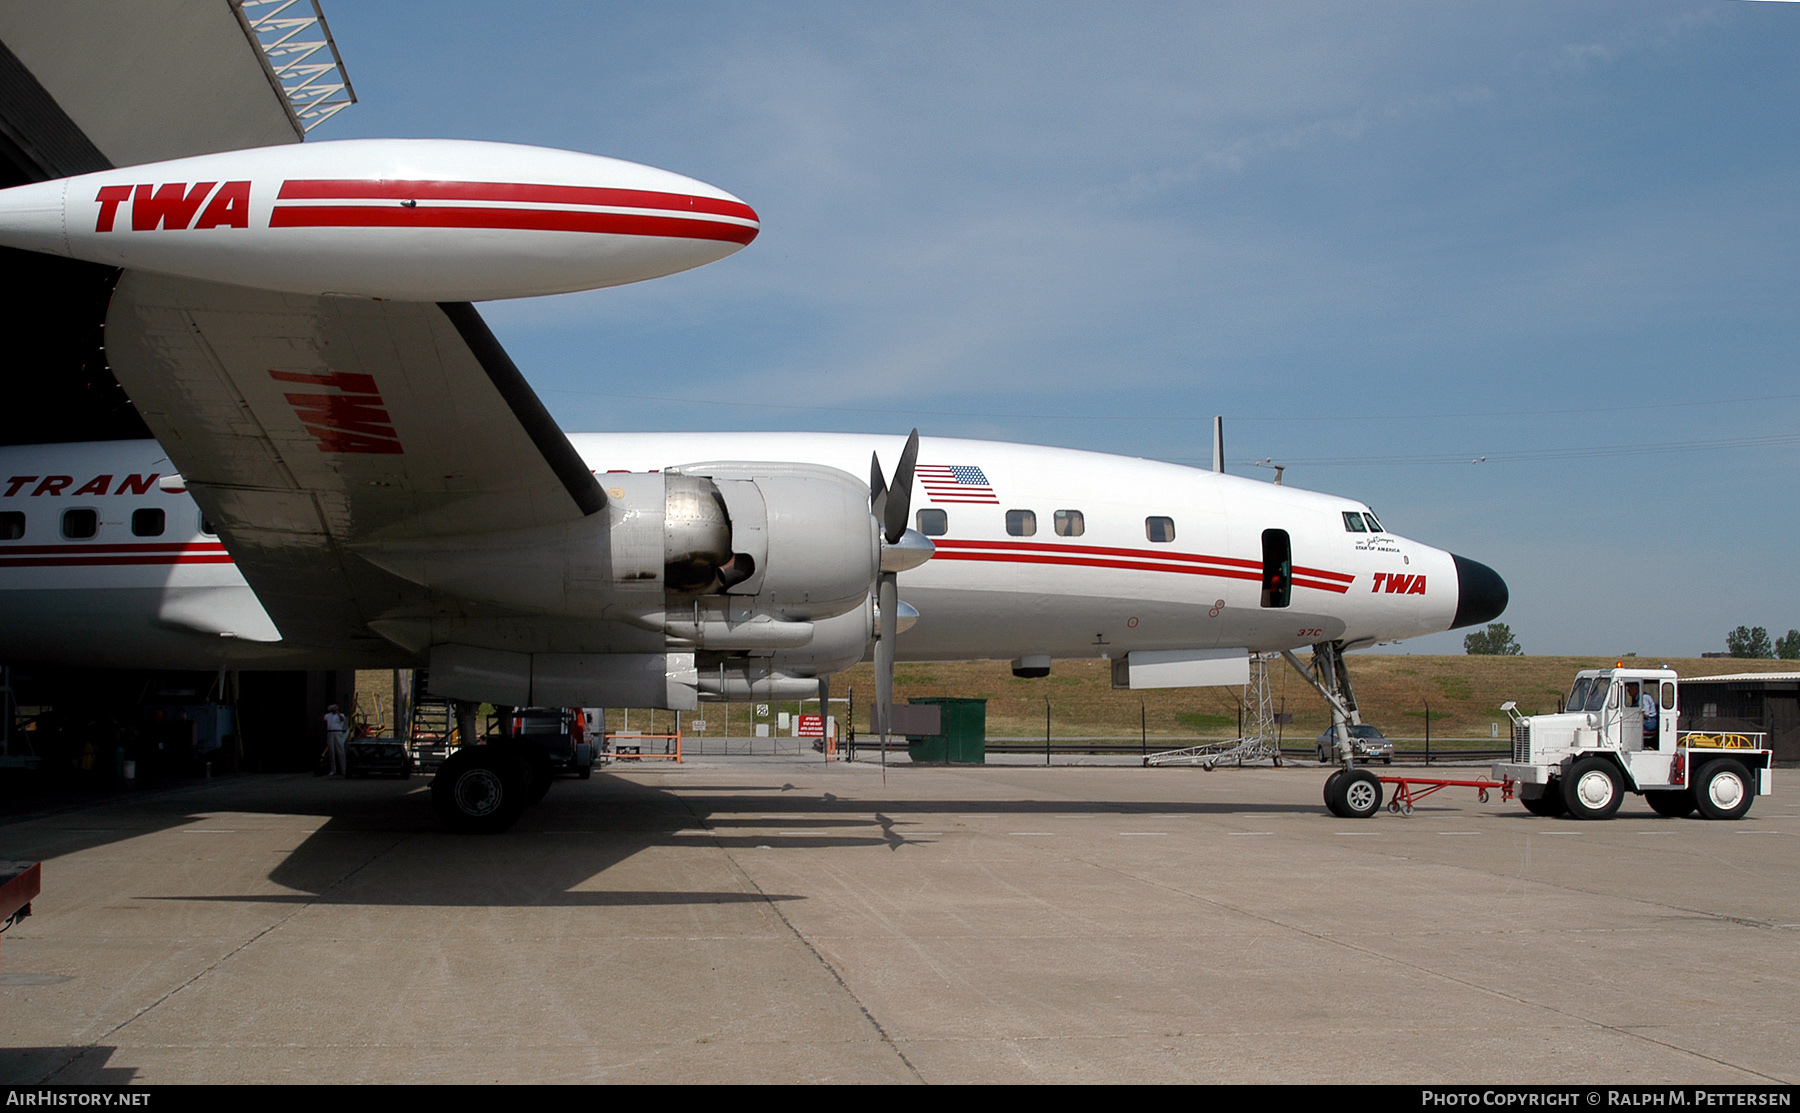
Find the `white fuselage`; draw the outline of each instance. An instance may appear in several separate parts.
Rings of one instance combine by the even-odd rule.
[[[1275,650],[1335,640],[1352,647],[1447,630],[1458,610],[1458,571],[1450,553],[1387,533],[1351,530],[1345,516],[1368,511],[1356,501],[1171,464],[1074,450],[984,441],[924,438],[912,503],[915,525],[924,511],[943,513],[935,558],[900,577],[900,594],[922,617],[898,641],[901,660],[1117,656],[1135,650],[1229,648]],[[119,667],[327,667],[338,663],[320,650],[286,646],[218,539],[203,531],[200,510],[185,491],[162,486],[172,467],[155,441],[0,447],[0,605],[0,662]],[[570,441],[604,481],[608,471],[642,472],[707,461],[799,461],[866,476],[872,451],[891,464],[901,442],[892,436],[798,433],[573,434]],[[1287,531],[1294,565],[1291,604],[1283,609],[1261,606],[1265,530]],[[153,510],[163,510],[161,534],[143,532],[155,524]],[[86,533],[84,510],[93,510],[93,534]]]

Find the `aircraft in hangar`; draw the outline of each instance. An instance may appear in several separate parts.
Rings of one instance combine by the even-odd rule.
[[[564,434],[471,304],[638,282],[719,260],[749,244],[761,229],[754,210],[725,191],[666,171],[578,153],[468,141],[355,140],[226,151],[57,177],[0,191],[0,245],[118,267],[105,310],[105,360],[156,439],[0,447],[0,657],[15,662],[123,667],[254,668],[429,667],[435,694],[499,705],[695,707],[702,699],[823,697],[830,675],[875,655],[878,722],[887,721],[895,659],[1011,658],[1020,675],[1043,675],[1054,658],[1107,656],[1132,687],[1242,682],[1249,654],[1314,647],[1316,683],[1345,721],[1343,650],[1489,621],[1506,607],[1506,585],[1486,566],[1387,532],[1365,503],[1226,475],[1215,443],[1215,471],[1065,449],[965,440],[826,434]],[[500,744],[464,747],[438,774],[433,797],[451,827],[501,831],[517,816],[533,773],[521,753]]]

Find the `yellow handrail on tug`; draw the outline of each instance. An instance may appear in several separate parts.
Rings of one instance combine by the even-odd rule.
[[[1697,748],[1748,749],[1759,748],[1748,735],[1735,733],[1712,733],[1690,732],[1681,736],[1681,743],[1687,746]]]

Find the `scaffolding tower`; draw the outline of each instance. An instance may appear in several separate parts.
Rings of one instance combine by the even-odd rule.
[[[1267,759],[1279,768],[1281,762],[1276,717],[1269,683],[1268,662],[1278,655],[1252,653],[1249,657],[1249,673],[1242,700],[1246,717],[1241,737],[1148,755],[1144,760],[1146,766],[1179,765],[1198,765],[1209,770],[1222,763],[1230,763],[1242,767],[1246,762]]]

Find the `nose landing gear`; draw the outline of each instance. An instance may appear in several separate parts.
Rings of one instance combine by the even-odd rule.
[[[1382,780],[1369,770],[1345,768],[1334,772],[1327,780],[1324,791],[1324,802],[1331,813],[1342,818],[1367,818],[1379,811],[1383,797]]]

